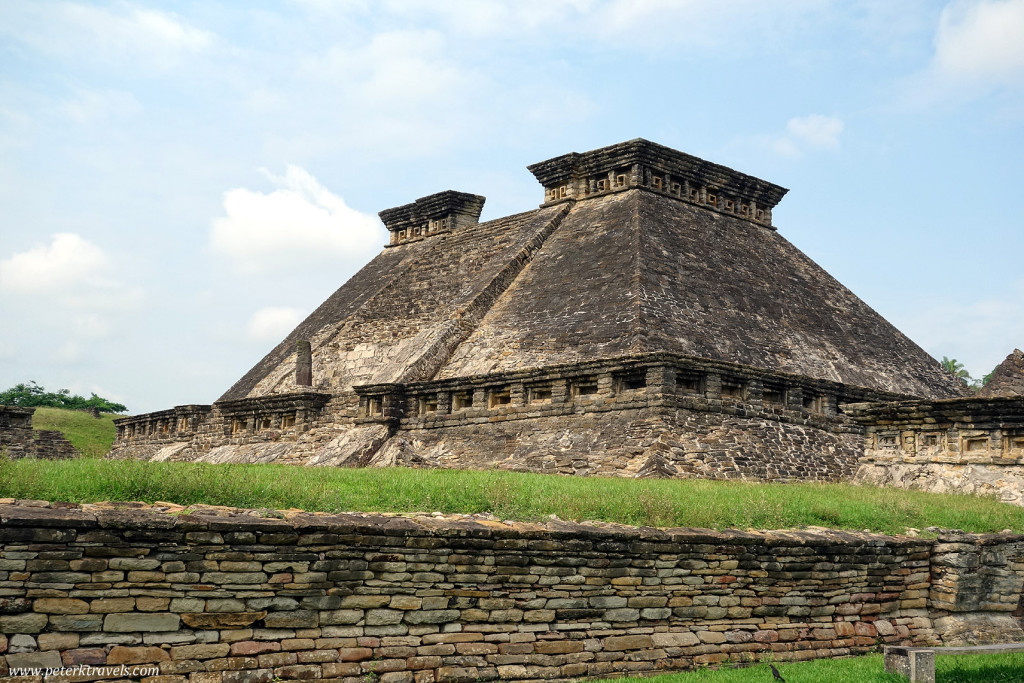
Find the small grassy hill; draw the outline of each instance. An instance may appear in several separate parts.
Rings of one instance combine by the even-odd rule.
[[[37,407],[34,412],[32,425],[34,429],[59,431],[87,458],[101,457],[109,451],[115,436],[114,419],[119,416],[102,412],[100,419],[94,418],[90,412],[46,407]]]
[[[814,526],[893,533],[932,526],[993,533],[1007,528],[1024,533],[1024,508],[1004,504],[990,498],[930,493],[844,484],[782,484],[687,480],[645,480],[573,477],[492,471],[309,468],[278,465],[222,465],[81,459],[70,461],[18,460],[0,463],[0,496],[74,502],[121,501],[167,501],[185,505],[200,503],[251,508],[299,508],[312,511],[491,513],[503,519],[540,520],[553,514],[564,520],[599,520],[633,525],[755,529],[778,529]]]

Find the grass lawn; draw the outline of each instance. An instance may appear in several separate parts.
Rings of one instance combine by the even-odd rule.
[[[109,451],[115,437],[115,427],[113,421],[118,416],[103,412],[98,420],[88,412],[46,407],[40,407],[35,410],[32,423],[34,429],[59,431],[86,457],[101,457]]]
[[[1024,509],[987,498],[840,484],[776,484],[680,480],[649,480],[573,477],[493,471],[425,470],[399,468],[367,469],[311,468],[275,465],[220,465],[87,459],[55,461],[25,459],[0,463],[0,497],[30,498],[74,502],[92,502],[108,500],[215,504],[251,508],[299,508],[314,511],[492,513],[503,519],[538,520],[553,514],[565,520],[600,520],[633,525],[755,529],[777,529],[814,526],[893,533],[933,526],[979,532],[1024,531]]]
[[[907,683],[905,677],[884,673],[881,654],[853,658],[775,663],[787,683]],[[1024,681],[1024,653],[1001,655],[939,656],[936,660],[937,683],[1018,683]],[[631,678],[615,679],[615,683],[758,683],[775,683],[767,664],[757,664],[744,669],[701,670],[690,673],[675,674],[646,678]]]

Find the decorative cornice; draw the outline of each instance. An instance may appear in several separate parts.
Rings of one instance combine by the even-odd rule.
[[[448,190],[418,199],[409,204],[380,211],[379,216],[391,234],[390,246],[450,231],[463,226],[477,223],[485,201],[484,196]]]
[[[527,167],[545,189],[545,206],[566,201],[578,200],[630,189],[644,189],[708,209],[750,221],[771,228],[771,211],[789,190],[768,182],[640,138],[584,153],[568,153]]]

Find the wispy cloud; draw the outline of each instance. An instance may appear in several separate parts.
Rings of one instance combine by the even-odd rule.
[[[839,117],[812,114],[807,116],[791,118],[787,123],[784,132],[773,136],[764,136],[759,140],[762,144],[781,156],[798,157],[809,151],[836,150],[840,147],[841,138],[844,128],[844,123]]]
[[[0,7],[0,34],[40,52],[62,59],[116,61],[126,66],[144,65],[150,68],[166,68],[178,65],[184,56],[209,50],[216,42],[216,37],[212,32],[193,26],[175,14],[143,7],[133,3],[123,2],[104,7],[78,2],[59,2],[43,0],[15,0]]]
[[[142,108],[135,96],[130,93],[114,89],[92,90],[78,89],[67,99],[59,105],[58,109],[65,117],[79,124],[102,123],[109,121],[129,118],[141,112]]]
[[[123,330],[127,320],[137,311],[144,297],[142,289],[120,281],[116,277],[116,264],[103,249],[74,233],[60,233],[52,236],[48,243],[40,244],[0,261],[0,295],[5,305],[5,316],[14,329],[21,325],[36,329],[49,329],[52,334],[46,345],[52,347],[52,360],[64,364],[79,362],[91,350],[90,344],[106,339]]]
[[[927,66],[904,80],[901,97],[909,105],[919,109],[945,103],[959,104],[982,99],[997,94],[1010,97],[1020,105],[1020,97],[1024,92],[1024,0],[954,0],[943,9],[934,30],[934,50]],[[1005,99],[999,103],[1002,108],[1007,105]],[[1010,101],[1010,111],[1015,108]]]
[[[979,86],[1024,86],[1024,0],[954,1],[943,10],[935,39],[935,53],[932,66],[938,75],[953,84],[971,87]]]

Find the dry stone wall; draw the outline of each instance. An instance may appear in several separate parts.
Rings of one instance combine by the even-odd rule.
[[[27,667],[74,668],[80,681],[109,677],[101,667],[146,667],[146,683],[255,683],[300,679],[393,683],[555,679],[650,673],[769,657],[781,661],[857,654],[883,643],[929,644],[983,630],[988,640],[1024,637],[1012,614],[1023,586],[1022,537],[952,535],[933,540],[820,530],[752,533],[565,523],[525,524],[470,517],[336,515],[124,504],[72,505],[0,500],[0,674]]]

